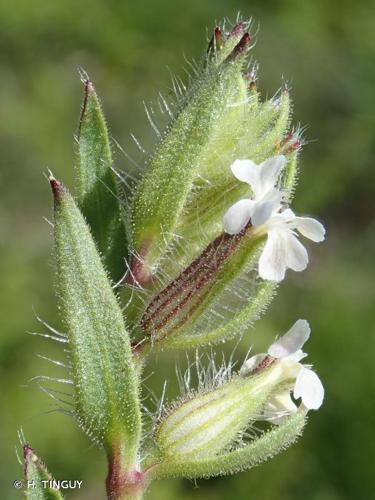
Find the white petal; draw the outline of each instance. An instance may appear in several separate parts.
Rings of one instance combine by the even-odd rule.
[[[289,390],[280,393],[272,397],[269,402],[273,406],[275,411],[282,411],[295,412],[297,409],[297,407],[293,401],[292,401]]]
[[[324,388],[317,374],[313,371],[309,369],[304,367],[299,373],[297,377],[294,389],[294,396],[296,399],[301,398],[304,405],[309,409],[318,409],[322,404],[324,397]]]
[[[260,170],[258,165],[251,160],[240,160],[236,159],[230,167],[234,176],[240,181],[249,184],[252,188],[254,192],[257,192],[260,185]]]
[[[280,208],[277,206],[279,206],[285,194],[285,193],[276,188],[272,188],[267,191],[262,200],[263,202],[267,202],[272,203],[275,207]]]
[[[259,276],[264,279],[279,282],[284,278],[287,266],[287,244],[283,230],[274,229],[268,230],[268,236],[267,241],[261,255],[258,266]]]
[[[297,412],[297,407],[291,398],[289,390],[279,393],[271,398],[267,403],[264,409],[264,419],[269,421],[274,424],[279,425],[291,414]]]
[[[269,347],[268,352],[269,355],[276,358],[281,358],[288,357],[294,354],[298,353],[303,355],[301,348],[308,339],[311,331],[308,323],[306,320],[299,319],[295,323],[287,332]],[[287,358],[297,362],[302,358],[297,359],[291,358]]]
[[[278,228],[279,230],[288,231],[290,232],[293,228],[293,224],[295,217],[294,212],[290,209],[286,209],[280,212],[276,208],[276,210],[267,222],[267,226],[269,229]]]
[[[265,195],[259,203],[256,203],[252,217],[252,224],[255,226],[259,226],[267,222],[267,221],[275,210],[277,210],[280,205],[281,201],[283,197],[283,193],[276,189],[270,189]]]
[[[264,224],[267,221],[271,215],[273,211],[273,204],[271,203],[265,202],[267,203],[257,203],[252,216],[251,219],[253,226],[257,227]]]
[[[299,349],[299,350],[292,354],[287,356],[287,359],[298,363],[308,355],[301,350],[303,349]]]
[[[242,199],[237,202],[230,207],[227,211],[223,217],[223,224],[225,232],[232,234],[236,234],[240,232],[246,225],[250,220],[254,205],[254,202],[248,199]]]
[[[263,192],[266,192],[270,189],[276,186],[281,171],[285,165],[286,161],[286,157],[282,155],[278,155],[270,158],[265,161],[259,166],[260,170],[260,176],[262,187]]]
[[[288,208],[287,208],[280,213],[280,217],[286,222],[289,222],[295,219],[296,217],[296,216],[292,209]]]
[[[308,256],[307,252],[305,248],[299,241],[297,237],[290,232],[287,236],[287,247],[286,251],[287,255],[287,267],[295,271],[303,271],[307,267],[308,261]]]
[[[312,218],[308,217],[295,217],[295,226],[302,235],[311,240],[315,242],[320,242],[324,240],[325,236],[325,229],[323,225],[318,221]]]
[[[276,361],[275,365],[280,367],[281,372],[283,380],[290,379],[295,380],[303,367],[302,364],[293,360],[293,356],[287,356],[284,358],[280,358]]]

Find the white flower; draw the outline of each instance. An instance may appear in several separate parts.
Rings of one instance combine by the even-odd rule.
[[[290,394],[290,390],[293,390],[293,395],[295,399],[301,398],[303,406],[308,410],[317,409],[321,406],[324,398],[324,388],[317,374],[311,368],[300,363],[300,362],[306,355],[302,350],[303,345],[308,339],[310,335],[310,328],[308,322],[300,319],[291,327],[289,331],[272,344],[269,348],[267,354],[257,355],[247,360],[242,368],[241,372],[243,375],[255,370],[260,366],[266,357],[271,358],[274,362],[276,376],[280,377],[280,381],[292,379],[294,384],[289,388],[284,387],[269,400],[264,409],[263,418],[277,424],[281,423],[286,416],[299,410],[292,400]]]
[[[285,390],[273,396],[267,403],[263,411],[263,419],[268,421],[274,424],[278,425],[282,424],[286,417],[298,411],[298,408],[291,398],[289,390]]]
[[[302,235],[315,242],[320,242],[324,240],[325,232],[324,226],[315,219],[308,217],[297,217],[291,209],[287,209],[281,212],[272,214],[263,226],[267,234],[267,240],[262,252],[259,262],[258,268],[259,274],[263,279],[274,281],[280,281],[284,279],[286,271],[289,268],[295,271],[302,271],[307,267],[308,261],[308,255],[306,249],[300,242],[297,237],[296,230]]]
[[[278,282],[283,279],[288,268],[298,271],[304,270],[308,262],[308,255],[306,249],[298,240],[296,231],[315,242],[324,241],[325,230],[322,224],[312,218],[296,216],[291,209],[284,210],[282,205],[283,193],[276,188],[280,173],[286,162],[286,158],[281,155],[273,157],[258,165],[250,160],[236,160],[230,168],[237,179],[248,184],[252,189],[253,199],[241,199],[229,208],[223,218],[224,230],[230,234],[238,234],[251,221],[253,227],[257,229],[258,234],[267,233],[267,241],[260,257],[258,269],[261,278]]]
[[[242,199],[237,202],[228,209],[223,218],[223,223],[225,231],[230,234],[236,234],[242,230],[251,219],[253,225],[258,226],[262,224],[269,218],[273,211],[279,207],[283,196],[281,192],[275,188],[281,171],[285,165],[287,159],[282,154],[271,158],[258,165],[250,160],[236,160],[230,167],[234,176],[240,181],[248,184],[252,191],[253,195],[252,199]]]

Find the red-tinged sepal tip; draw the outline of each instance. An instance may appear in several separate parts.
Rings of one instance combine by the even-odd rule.
[[[138,254],[131,257],[130,262],[129,268],[123,279],[123,284],[139,286],[145,286],[150,285],[154,282],[154,278],[151,270],[147,264],[146,260],[149,247],[149,243],[144,243]]]
[[[66,190],[62,183],[55,179],[53,175],[49,175],[49,180],[50,184],[54,197],[55,200],[60,200],[63,195],[66,191]]]
[[[36,455],[34,451],[28,443],[24,443],[22,447],[23,448],[24,466],[25,467],[24,472],[26,477],[28,477],[28,473],[29,467],[31,464],[35,464],[40,467],[46,471],[46,470],[45,466],[40,458]]]
[[[230,32],[228,36],[230,37],[233,36],[238,36],[244,33],[247,28],[247,23],[245,22],[238,22],[233,28],[231,32]]]
[[[214,32],[208,45],[207,54],[209,55],[220,49],[222,46],[223,38],[223,34],[221,28],[217,25],[214,30]]]
[[[246,73],[244,76],[245,80],[246,80],[249,91],[254,92],[257,90],[257,76],[255,71],[253,71]]]
[[[84,97],[80,116],[79,121],[78,133],[78,137],[79,139],[81,135],[81,131],[84,118],[87,109],[88,103],[88,101],[90,97],[95,96],[95,90],[92,81],[87,78],[86,78],[82,80],[82,81],[84,85]]]
[[[222,31],[220,27],[218,26],[216,26],[214,31],[214,35],[216,43],[220,42],[222,38]]]
[[[294,134],[290,133],[292,134],[289,134],[279,143],[277,148],[280,153],[287,154],[294,153],[292,152],[299,151],[302,147],[302,143],[300,138]]]
[[[242,37],[238,44],[236,45],[231,53],[228,57],[228,60],[233,60],[242,54],[246,51],[250,44],[251,40],[250,34],[246,32]]]
[[[84,81],[85,91],[87,95],[92,93],[95,92],[94,86],[92,81],[88,79],[87,79]]]
[[[23,446],[23,455],[25,460],[26,460],[32,456],[34,452],[28,443],[24,443]]]

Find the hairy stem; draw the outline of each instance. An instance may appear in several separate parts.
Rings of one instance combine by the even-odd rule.
[[[136,464],[130,464],[127,456],[127,452],[124,446],[120,445],[112,448],[108,453],[108,473],[106,481],[107,495],[109,500],[141,500],[149,482],[145,473],[137,469]]]

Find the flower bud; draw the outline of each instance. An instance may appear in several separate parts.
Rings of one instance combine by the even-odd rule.
[[[277,153],[280,142],[286,133],[290,118],[290,97],[285,93],[276,101],[267,101],[258,105],[247,89],[247,82],[241,71],[241,58],[232,63],[224,62],[217,77],[221,83],[216,93],[213,84],[201,89],[198,80],[196,92],[208,93],[203,105],[192,107],[195,95],[189,100],[172,126],[150,164],[135,196],[132,209],[133,227],[133,243],[135,251],[127,281],[150,285],[151,278],[165,283],[165,276],[176,277],[216,238],[223,233],[222,218],[226,208],[247,192],[234,180],[229,167],[238,158],[251,158],[263,161]],[[285,171],[286,182],[282,182],[282,187],[289,187],[294,183],[295,171],[293,167],[296,156],[295,151],[287,151],[288,162]],[[188,121],[192,128],[188,133],[192,135],[190,143],[185,143],[180,123],[185,113],[190,117]],[[202,115],[211,102],[212,108]],[[160,161],[160,167],[156,169],[156,161]],[[202,132],[196,125],[201,122]],[[211,69],[216,73],[219,69]]]

